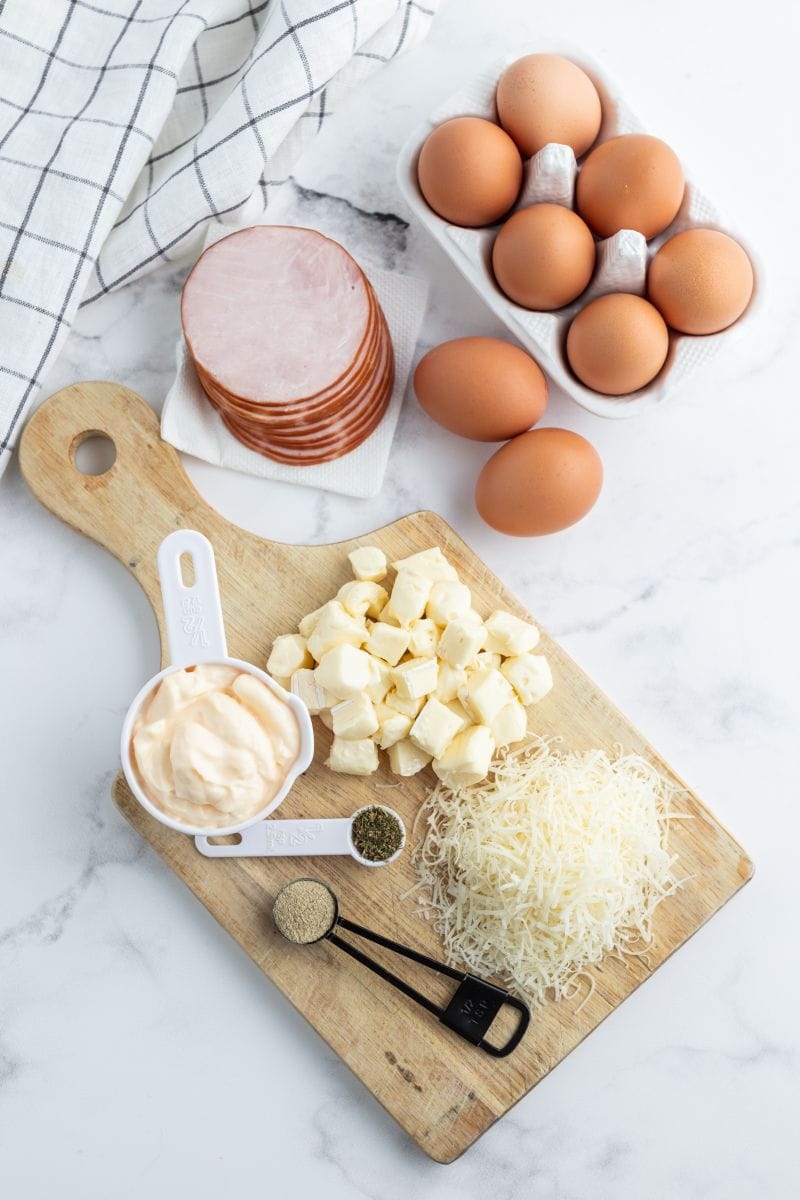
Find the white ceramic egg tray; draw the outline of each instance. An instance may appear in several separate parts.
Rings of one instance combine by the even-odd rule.
[[[487,304],[556,383],[583,408],[599,416],[614,418],[631,417],[675,394],[677,388],[743,331],[752,319],[760,298],[758,263],[745,239],[726,221],[687,173],[683,206],[668,229],[648,243],[637,231],[624,230],[598,243],[597,265],[590,286],[575,302],[555,312],[531,312],[508,299],[496,284],[491,266],[492,245],[502,222],[480,229],[463,228],[446,222],[426,204],[417,182],[417,163],[421,147],[432,130],[448,119],[466,114],[496,120],[495,89],[503,69],[527,53],[558,53],[582,66],[598,88],[604,115],[596,145],[620,134],[654,132],[645,128],[595,61],[569,48],[537,45],[519,48],[478,75],[434,111],[412,134],[401,151],[397,171],[399,186],[408,205]],[[582,385],[571,372],[565,353],[566,334],[571,320],[590,300],[605,293],[623,291],[644,295],[648,261],[663,242],[676,233],[695,227],[715,228],[730,234],[744,246],[754,264],[755,288],[748,309],[732,327],[718,334],[696,338],[671,332],[668,356],[658,376],[646,387],[622,397],[605,396]],[[575,182],[579,168],[570,147],[551,143],[525,163],[523,186],[515,210],[542,201],[574,207]]]

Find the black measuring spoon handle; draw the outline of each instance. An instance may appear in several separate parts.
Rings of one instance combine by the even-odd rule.
[[[327,939],[383,979],[397,988],[407,996],[421,1005],[439,1018],[442,1010],[428,998],[386,969],[350,943],[337,936],[334,931],[327,935]]]
[[[327,939],[438,1018],[445,1025],[467,1041],[495,1057],[505,1057],[518,1046],[530,1023],[530,1010],[525,1003],[505,990],[468,973],[460,971],[344,918],[339,917]],[[459,981],[459,985],[447,1006],[441,1007],[337,934],[336,928],[342,928],[430,969]],[[503,1005],[514,1007],[520,1015],[517,1027],[507,1041],[500,1048],[487,1041],[485,1036]]]

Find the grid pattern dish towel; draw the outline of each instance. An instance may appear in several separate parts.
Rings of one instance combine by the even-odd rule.
[[[240,224],[263,219],[273,189],[286,179],[306,140],[319,129],[343,93],[426,33],[438,0],[90,0],[7,0],[0,8],[0,475],[42,378],[61,346],[80,303],[88,303],[164,262],[183,261],[200,248],[209,222]]]

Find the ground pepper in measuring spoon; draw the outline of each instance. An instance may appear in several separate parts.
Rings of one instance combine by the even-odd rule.
[[[332,892],[319,881],[311,879],[298,879],[283,887],[276,897],[273,908],[273,918],[279,931],[287,940],[299,945],[310,944],[320,940],[332,929],[337,917],[337,904]]]

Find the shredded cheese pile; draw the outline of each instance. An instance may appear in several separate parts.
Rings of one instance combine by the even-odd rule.
[[[486,782],[453,790],[439,783],[420,812],[420,819],[427,819],[427,831],[415,854],[421,901],[443,938],[448,960],[483,976],[498,976],[531,1003],[573,996],[579,990],[581,973],[608,954],[641,954],[653,944],[652,916],[659,903],[681,886],[673,871],[677,857],[668,851],[668,822],[682,815],[671,809],[677,789],[642,758],[631,755],[611,760],[602,750],[562,753],[540,738],[497,761]]]

